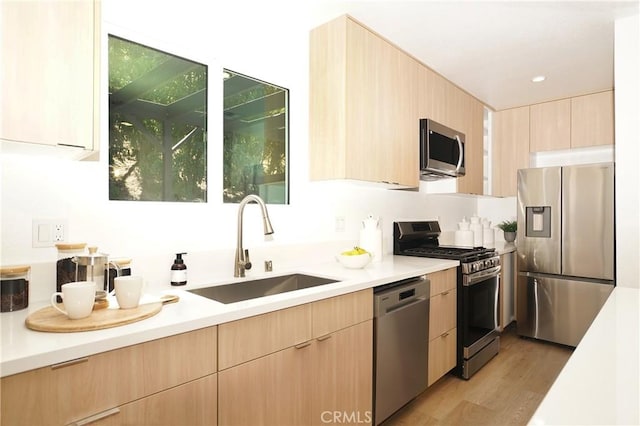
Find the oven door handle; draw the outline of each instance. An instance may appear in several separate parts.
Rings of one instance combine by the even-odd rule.
[[[501,270],[501,265],[497,265],[497,266],[477,272],[470,274],[463,274],[463,286],[471,286],[494,276],[498,277]]]

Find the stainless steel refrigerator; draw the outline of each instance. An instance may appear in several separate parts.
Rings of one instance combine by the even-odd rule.
[[[518,170],[517,252],[518,256],[517,303],[517,333],[521,335],[572,346],[577,345],[615,286],[614,223],[614,165],[610,163],[599,164],[525,169]]]

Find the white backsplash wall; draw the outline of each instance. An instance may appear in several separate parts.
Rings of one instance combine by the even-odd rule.
[[[478,198],[477,203],[478,215],[491,221],[491,226],[494,227],[503,221],[508,220],[517,220],[517,197],[513,196],[514,197],[502,197],[498,198],[486,197],[482,197]]]

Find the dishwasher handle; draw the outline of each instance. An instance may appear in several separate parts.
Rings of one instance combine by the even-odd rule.
[[[418,298],[413,299],[408,303],[402,304],[398,304],[394,306],[389,307],[384,313],[383,315],[388,314],[395,313],[403,310],[420,303],[427,301],[427,297],[420,297]]]

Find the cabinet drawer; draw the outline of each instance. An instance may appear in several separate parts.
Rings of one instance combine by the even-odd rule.
[[[316,338],[373,318],[373,293],[372,289],[364,290],[318,301],[312,304],[313,320],[313,328],[312,337]]]
[[[430,298],[429,331],[429,340],[436,338],[446,331],[456,327],[457,321],[457,289],[451,289],[436,295]]]
[[[143,371],[143,345],[136,345],[48,367],[41,368],[3,378],[1,382],[2,396],[2,425],[39,425],[66,424],[123,404],[144,396]]]
[[[119,425],[145,425],[168,426],[178,425],[211,426],[217,425],[217,374],[213,374],[206,377],[181,385],[122,406],[115,409],[106,411],[76,423],[80,425],[102,426]]]
[[[430,295],[433,296],[448,290],[456,288],[457,276],[457,268],[451,268],[446,270],[440,271],[433,273],[427,275],[430,281]]]
[[[454,328],[431,340],[429,344],[428,373],[428,387],[457,365],[456,364],[456,354],[457,330]]]
[[[218,360],[218,369],[223,370],[230,367],[307,341],[311,339],[311,304],[306,304],[251,317],[219,325],[218,336],[219,343]]]

